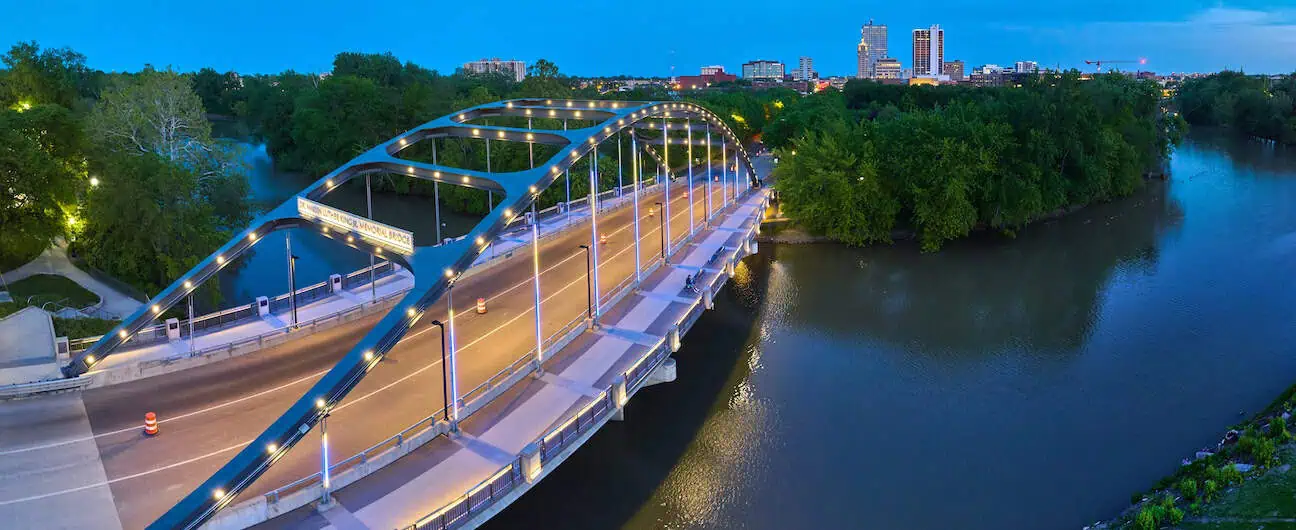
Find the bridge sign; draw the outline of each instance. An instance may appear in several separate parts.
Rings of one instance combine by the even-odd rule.
[[[315,220],[342,230],[356,233],[365,239],[382,244],[402,254],[412,255],[414,251],[414,241],[412,232],[400,229],[321,204],[298,195],[297,200],[298,214],[304,219]]]

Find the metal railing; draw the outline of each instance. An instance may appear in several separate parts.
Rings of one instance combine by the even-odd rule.
[[[406,530],[420,529],[443,530],[454,528],[466,521],[469,515],[477,513],[488,507],[513,490],[523,482],[521,458],[516,458],[490,477],[484,480],[441,509],[426,516],[406,528]]]

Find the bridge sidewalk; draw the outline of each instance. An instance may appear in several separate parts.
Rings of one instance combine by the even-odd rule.
[[[643,280],[641,292],[607,308],[601,320],[602,328],[586,332],[544,363],[545,374],[522,381],[460,424],[461,434],[437,438],[386,467],[334,493],[338,505],[330,511],[342,510],[346,515],[318,514],[311,505],[263,523],[255,528],[342,528],[330,521],[346,521],[345,528],[403,528],[461,497],[464,493],[512,462],[528,444],[558,426],[594,399],[606,387],[654,348],[613,330],[647,335],[660,341],[702,301],[686,287],[686,279],[697,268],[712,262],[719,252],[728,256],[744,235],[732,229],[750,225],[760,194],[752,194],[742,203],[721,213],[724,220],[718,227],[699,232],[700,243],[683,246],[674,257],[692,268],[661,267]],[[687,303],[645,293],[656,293],[692,300]],[[712,269],[702,272],[705,282],[719,273]]]

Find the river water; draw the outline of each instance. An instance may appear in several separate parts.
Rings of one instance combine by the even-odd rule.
[[[927,529],[1076,528],[1112,516],[1196,449],[1214,443],[1228,425],[1261,408],[1296,378],[1296,151],[1196,131],[1172,158],[1170,182],[1155,182],[1135,196],[1025,229],[1014,240],[986,234],[950,245],[940,253],[922,254],[909,244],[874,248],[763,245],[683,342],[678,381],[645,389],[629,404],[625,422],[609,424],[548,478],[491,522],[487,528],[840,528]]]

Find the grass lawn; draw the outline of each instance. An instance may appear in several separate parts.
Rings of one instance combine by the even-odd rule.
[[[17,305],[33,305],[38,307],[48,302],[55,302],[64,306],[76,308],[83,308],[98,303],[100,299],[97,295],[67,278],[62,276],[41,274],[32,276],[25,279],[9,283],[9,292]]]
[[[1232,530],[1264,528],[1268,530],[1296,530],[1296,466],[1281,473],[1276,469],[1258,478],[1252,479],[1228,491],[1218,500],[1208,505],[1200,517],[1189,516],[1180,528],[1188,530]],[[1289,445],[1281,452],[1282,464],[1296,464],[1296,447]]]

